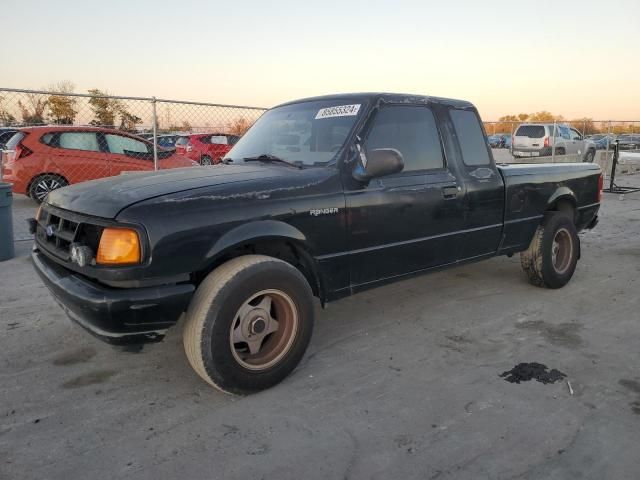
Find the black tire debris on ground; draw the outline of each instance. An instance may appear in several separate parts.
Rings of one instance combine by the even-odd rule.
[[[519,384],[523,381],[529,381],[533,379],[544,384],[554,383],[561,380],[567,376],[563,373],[556,369],[552,369],[549,371],[547,366],[534,362],[529,363],[521,363],[517,365],[509,371],[506,371],[499,375],[507,381],[511,383],[515,383]]]

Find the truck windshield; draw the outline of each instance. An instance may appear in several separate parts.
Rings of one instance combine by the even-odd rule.
[[[226,155],[226,161],[241,162],[245,159],[266,158],[267,156],[303,166],[326,165],[333,160],[344,144],[356,122],[364,110],[364,102],[352,99],[346,100],[316,101],[298,103],[275,108],[266,112]]]

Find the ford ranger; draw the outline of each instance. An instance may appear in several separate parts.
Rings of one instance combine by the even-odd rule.
[[[593,163],[495,165],[477,109],[466,101],[414,95],[368,93],[317,97],[284,104],[268,110],[238,142],[219,165],[131,174],[82,183],[51,192],[30,224],[35,237],[32,259],[36,270],[57,301],[72,320],[102,340],[114,343],[158,341],[184,316],[183,342],[188,360],[199,376],[221,390],[242,395],[267,388],[284,379],[301,360],[313,332],[315,296],[322,304],[399,279],[501,255],[520,253],[522,267],[529,281],[539,287],[560,288],[570,281],[581,253],[578,231],[596,226],[603,181],[599,166]]]

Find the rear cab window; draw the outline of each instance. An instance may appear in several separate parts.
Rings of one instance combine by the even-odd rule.
[[[467,166],[487,166],[491,164],[488,148],[481,126],[479,118],[475,112],[471,110],[450,109],[450,114],[462,156],[463,163]]]

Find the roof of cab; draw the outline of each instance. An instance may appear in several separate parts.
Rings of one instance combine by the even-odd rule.
[[[393,103],[438,103],[460,108],[464,108],[473,107],[473,104],[467,101],[440,97],[411,94],[392,93],[384,92],[364,92],[360,93],[348,93],[319,96],[300,99],[287,102],[277,105],[277,107],[305,102],[318,101],[332,101],[336,100],[355,101],[366,99],[375,101],[380,100]]]

